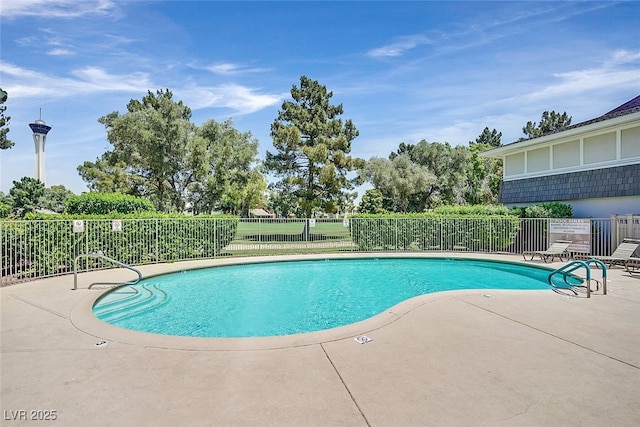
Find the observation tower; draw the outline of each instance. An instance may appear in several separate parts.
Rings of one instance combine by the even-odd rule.
[[[46,185],[45,176],[45,162],[44,153],[47,134],[51,129],[51,126],[46,125],[44,121],[41,118],[41,112],[39,117],[34,123],[28,124],[33,133],[33,138],[35,146],[35,154],[36,152],[34,178]]]

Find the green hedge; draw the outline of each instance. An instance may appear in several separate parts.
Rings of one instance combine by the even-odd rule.
[[[171,215],[148,213],[125,215],[115,213],[107,216],[85,215],[51,215],[33,214],[28,216],[29,221],[4,221],[0,223],[0,236],[5,247],[2,254],[3,276],[19,274],[23,277],[40,277],[73,271],[73,261],[78,254],[98,252],[122,262],[133,265],[213,257],[221,255],[223,250],[234,238],[238,223],[238,217],[221,215],[197,216]],[[92,258],[84,258],[81,267],[97,267],[103,262]],[[83,220],[84,231],[74,232],[74,220]],[[113,222],[120,219],[121,231],[113,231]]]
[[[5,218],[9,217],[10,214],[12,209],[10,205],[0,202],[0,218]]]
[[[72,196],[66,200],[64,213],[69,214],[82,214],[105,215],[114,212],[122,214],[129,214],[146,211],[151,212],[155,211],[154,205],[147,199],[140,197],[118,193],[110,193],[106,194],[100,193],[87,193],[75,196]]]
[[[455,250],[495,252],[505,250],[512,244],[519,229],[520,222],[518,217],[506,214],[507,210],[498,209],[488,214],[480,214],[478,209],[453,207],[457,209],[442,209],[431,212],[419,214],[359,214],[350,217],[350,228],[352,239],[359,249],[364,251],[383,250],[405,251],[410,250]]]
[[[573,218],[573,211],[571,205],[565,204],[558,202],[550,202],[541,204],[533,205],[526,207],[511,208],[509,212],[522,218]]]

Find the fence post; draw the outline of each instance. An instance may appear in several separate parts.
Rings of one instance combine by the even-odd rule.
[[[399,218],[396,218],[395,225],[395,250],[396,252],[399,250],[398,243],[398,236],[399,232],[398,225]]]
[[[216,218],[212,218],[213,222],[213,248],[214,248],[213,252],[214,258],[218,257],[219,255],[219,251],[221,252],[222,248],[218,251],[217,246],[218,238],[217,240],[218,234],[218,221]]]
[[[617,248],[618,244],[619,226],[619,225],[616,214],[611,214],[611,233],[610,231],[611,237],[611,248]],[[610,253],[607,254],[610,255]]]
[[[627,214],[627,222],[626,235],[623,237],[635,238],[637,237],[636,233],[637,229],[635,225],[635,218],[633,214]]]
[[[89,253],[89,241],[88,237],[89,229],[89,221],[86,221],[86,226],[84,231],[83,236],[85,243],[85,249],[84,253]]]
[[[493,253],[493,247],[494,227],[494,219],[492,218],[488,218],[488,225],[489,223],[488,229],[486,233],[488,238],[489,244],[489,253]],[[501,240],[501,237],[496,236],[496,238]]]

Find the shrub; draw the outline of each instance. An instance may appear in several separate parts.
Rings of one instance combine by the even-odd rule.
[[[508,214],[508,210],[501,206],[442,206],[431,212],[419,214],[360,214],[350,217],[350,230],[353,241],[362,250],[459,250],[482,251],[498,251],[506,249],[513,242],[519,228],[520,222],[518,217]]]
[[[44,276],[71,271],[75,257],[84,253],[100,252],[119,261],[132,265],[212,257],[220,255],[224,249],[234,238],[238,223],[238,217],[223,215],[192,216],[146,212],[124,215],[113,212],[108,215],[61,215],[29,214],[26,218],[33,221],[9,221],[1,223],[5,233],[10,230],[13,242],[20,247],[20,269],[23,276]],[[73,232],[73,220],[84,220],[84,231],[79,233]],[[113,231],[113,219],[121,220],[121,231]],[[94,259],[83,259],[81,267],[87,267],[89,262],[101,264]]]
[[[509,209],[503,205],[457,205],[453,206],[441,206],[436,208],[431,212],[444,216],[497,216],[504,216],[511,215]]]
[[[557,202],[551,202],[549,203],[545,203],[540,206],[548,210],[550,214],[550,218],[573,218],[573,213],[571,205],[561,203]]]
[[[538,218],[550,218],[551,214],[550,210],[540,205],[534,205],[528,207],[524,209],[524,218],[531,218],[529,219]]]
[[[0,218],[8,218],[12,210],[11,206],[7,204],[0,202]]]
[[[550,202],[537,205],[533,205],[526,207],[511,208],[510,213],[516,215],[522,218],[573,218],[573,213],[571,205],[555,202]]]
[[[110,193],[106,194],[100,193],[86,193],[84,194],[71,197],[66,201],[64,213],[71,214],[106,215],[115,212],[122,214],[129,214],[146,211],[151,212],[155,210],[153,204],[147,199],[140,197],[118,193]]]

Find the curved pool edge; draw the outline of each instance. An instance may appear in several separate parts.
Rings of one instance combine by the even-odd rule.
[[[351,338],[366,334],[391,324],[417,308],[436,300],[454,295],[481,295],[498,292],[546,292],[546,290],[510,290],[472,289],[438,292],[417,296],[401,302],[379,314],[364,320],[352,324],[330,329],[299,334],[263,337],[223,338],[209,337],[191,337],[155,334],[137,331],[114,326],[99,319],[95,316],[92,309],[95,302],[113,289],[109,288],[101,291],[82,289],[75,291],[88,293],[74,305],[70,313],[70,320],[74,327],[85,333],[107,341],[148,347],[200,351],[264,350],[306,346]],[[413,253],[379,253],[351,254],[332,254],[281,256],[224,259],[187,269],[182,263],[158,273],[145,275],[146,278],[183,271],[221,266],[273,262],[334,259],[393,258],[417,258],[475,260],[516,264],[553,271],[551,267],[510,260],[506,260],[498,255],[489,256],[485,254]]]

